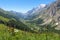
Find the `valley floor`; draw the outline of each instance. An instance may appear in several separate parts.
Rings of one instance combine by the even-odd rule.
[[[42,33],[40,34],[36,33],[32,33],[19,30],[18,32],[15,32],[15,35],[13,35],[8,31],[7,26],[3,25],[5,24],[0,24],[0,40],[60,40],[60,34],[54,33]]]

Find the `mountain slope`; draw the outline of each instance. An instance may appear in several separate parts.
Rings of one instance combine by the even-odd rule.
[[[4,11],[4,10],[0,11],[0,24],[3,24],[9,27],[12,27],[17,29],[24,30],[24,31],[31,31],[31,29],[25,24],[19,20],[21,18],[18,18],[18,16],[14,16],[14,15],[12,15],[13,14],[15,13],[7,12],[7,11]],[[4,12],[3,11],[4,11]],[[11,14],[11,15],[10,14]]]
[[[40,25],[40,26],[47,25],[51,24],[52,27],[55,27],[54,29],[56,29],[56,30],[60,30],[60,4],[59,3],[60,3],[60,0],[58,0],[46,6],[45,8],[43,8],[43,10],[42,10],[41,11],[39,10],[39,12],[38,11],[33,14],[32,14],[33,16],[30,17],[31,20],[26,20],[31,23],[31,22],[34,22],[34,20],[36,25]],[[38,24],[38,23],[36,24],[36,21],[38,21],[39,19],[42,19],[43,22],[41,24]],[[37,15],[35,15],[36,13]],[[35,20],[37,20],[35,21]],[[33,20],[33,21],[32,20]],[[40,22],[39,22],[40,23]],[[55,26],[56,26],[56,27]]]

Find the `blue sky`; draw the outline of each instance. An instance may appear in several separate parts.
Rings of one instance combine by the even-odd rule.
[[[7,10],[10,10],[8,11],[13,10],[19,12],[23,12],[23,13],[28,11],[29,10],[30,10],[34,7],[36,7],[41,4],[48,4],[54,1],[55,0],[0,0],[0,8]]]

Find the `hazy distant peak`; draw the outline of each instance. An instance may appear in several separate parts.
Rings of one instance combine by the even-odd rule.
[[[45,4],[41,4],[37,7],[42,8],[43,8],[47,5]]]
[[[42,4],[38,5],[35,9],[36,11],[40,10],[45,7],[46,7],[46,4]]]

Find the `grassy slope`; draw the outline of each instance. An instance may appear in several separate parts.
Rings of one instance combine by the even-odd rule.
[[[10,20],[8,18],[4,18],[3,16],[0,16],[0,20],[8,22]]]
[[[19,30],[19,32],[15,33],[15,36],[12,36],[9,32],[7,28],[8,27],[3,24],[0,24],[0,40],[46,40],[46,34],[47,34],[47,40],[60,40],[59,35],[55,33],[44,33],[40,34],[32,33]]]

